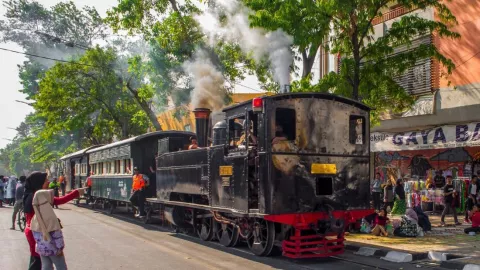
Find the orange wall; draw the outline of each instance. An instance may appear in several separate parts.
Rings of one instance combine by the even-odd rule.
[[[448,86],[448,80],[451,80],[451,86],[461,86],[480,82],[480,1],[476,0],[453,0],[444,2],[456,17],[459,24],[452,27],[452,30],[460,34],[461,38],[453,40],[451,39],[436,39],[436,44],[442,54],[448,58],[452,59],[456,67],[452,74],[447,78],[440,78],[440,88]],[[438,19],[437,13],[434,19]]]

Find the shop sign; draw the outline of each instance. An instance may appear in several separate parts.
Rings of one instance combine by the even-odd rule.
[[[476,123],[455,125],[447,125],[439,127],[418,131],[392,133],[376,132],[372,133],[370,137],[371,147],[372,152],[392,151],[434,149],[450,148],[476,146],[480,146],[480,122]]]

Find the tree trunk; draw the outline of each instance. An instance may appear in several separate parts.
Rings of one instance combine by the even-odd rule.
[[[352,93],[352,99],[359,101],[359,95],[360,75],[360,67],[361,63],[360,52],[360,47],[358,37],[358,32],[355,32],[352,36],[353,51],[354,63],[354,72],[353,76]]]
[[[137,103],[147,115],[150,121],[153,125],[156,131],[162,131],[162,128],[158,120],[156,115],[152,109],[150,107],[147,102],[138,96],[138,92],[134,89],[132,89],[128,82],[126,85],[128,90],[129,90],[132,95]]]
[[[312,55],[307,55],[306,49],[302,51],[303,69],[302,74],[302,78],[306,78],[311,73],[315,59],[316,54]]]

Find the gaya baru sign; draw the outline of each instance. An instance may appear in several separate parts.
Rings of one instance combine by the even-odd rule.
[[[392,133],[375,132],[371,134],[370,139],[372,152],[392,151],[411,150],[433,149],[448,148],[471,146],[480,146],[480,122],[476,123],[453,125],[448,125],[424,130],[416,131]]]

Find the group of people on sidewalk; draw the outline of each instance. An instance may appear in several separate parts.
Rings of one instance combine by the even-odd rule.
[[[388,235],[384,227],[389,221],[386,210],[391,209],[391,215],[402,215],[402,223],[398,228],[414,227],[419,221],[430,224],[428,217],[422,210],[419,205],[407,209],[405,193],[402,179],[398,179],[394,188],[390,180],[383,183],[380,173],[376,173],[375,178],[372,182],[372,192],[373,206],[378,212],[372,221],[379,226],[371,231],[376,235]],[[457,197],[464,193],[455,189],[452,176],[443,177],[439,171],[433,181],[427,182],[427,188],[443,187],[444,207],[441,217],[441,226],[445,226],[445,218],[448,213],[452,213],[456,225],[461,225],[457,216],[456,209]],[[480,185],[477,184],[478,180],[477,176],[473,175],[468,185],[466,194],[467,200],[466,200],[465,223],[471,223],[473,227],[465,229],[465,233],[480,232],[480,205],[478,205],[478,200],[480,193]],[[413,234],[404,231],[398,234],[406,236]],[[383,207],[381,203],[381,197],[383,189]],[[426,226],[431,228],[431,225]]]

